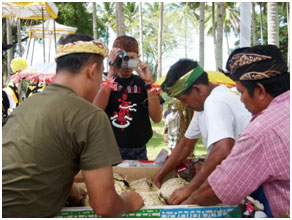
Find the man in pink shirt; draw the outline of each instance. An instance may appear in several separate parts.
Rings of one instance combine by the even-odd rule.
[[[290,204],[290,74],[278,48],[272,45],[266,45],[264,46],[246,47],[235,50],[230,56],[227,62],[226,68],[229,72],[231,78],[236,81],[236,86],[241,95],[241,100],[253,116],[249,124],[239,136],[238,140],[235,144],[230,155],[221,163],[201,186],[197,191],[193,192],[189,198],[185,200],[182,204],[188,204],[211,205],[222,202],[226,204],[238,204],[243,199],[262,186],[271,208],[272,213],[274,217],[281,217],[287,214]]]

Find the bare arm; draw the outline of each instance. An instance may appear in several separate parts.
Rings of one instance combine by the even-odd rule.
[[[155,91],[151,91],[149,90],[147,91],[148,101],[148,110],[150,117],[153,121],[157,123],[161,121],[162,117],[162,110],[158,96]]]
[[[148,111],[151,119],[155,122],[160,122],[162,118],[162,109],[159,100],[158,96],[155,91],[149,91],[151,90],[147,91],[148,103]],[[138,68],[135,69],[135,70],[139,75],[142,80],[144,80],[145,84],[145,85],[149,85],[153,83],[153,80],[151,71],[147,64],[144,62],[140,61]]]
[[[133,191],[125,193],[120,196],[116,193],[114,186],[113,173],[111,165],[106,167],[87,171],[82,171],[87,188],[91,207],[99,215],[103,217],[117,217],[125,213],[134,212],[140,209],[144,204],[143,200],[140,195]]]
[[[190,195],[188,199],[187,199],[182,203],[180,204],[196,204],[202,206],[217,205],[215,204],[222,203],[216,195],[209,184],[207,180],[205,180],[205,181],[198,190],[194,192]]]
[[[171,204],[178,204],[187,198],[189,195],[200,187],[208,177],[215,169],[217,165],[221,164],[221,163],[230,153],[234,144],[234,139],[230,138],[225,138],[215,143],[206,161],[199,172],[195,176],[190,183],[183,187],[174,191],[171,197],[168,202]]]
[[[111,88],[106,84],[100,88],[97,93],[93,101],[93,104],[104,110],[107,107],[111,91]],[[109,56],[109,60],[111,61],[115,61],[116,58],[119,50],[121,49],[117,48],[113,48],[110,53]],[[110,68],[108,73],[107,78],[109,79],[111,78],[113,74],[117,73],[119,69],[113,65],[109,65]]]
[[[93,104],[104,110],[105,110],[106,106],[107,107],[111,91],[111,89],[108,85],[104,85],[106,86],[101,87],[98,91],[96,96],[95,97],[93,101]]]
[[[163,167],[157,172],[153,180],[155,184],[159,187],[161,186],[161,182],[164,177],[172,170],[176,168],[179,164],[183,162],[193,150],[196,143],[198,139],[188,139],[185,137],[183,137],[174,149],[170,156],[167,160]]]

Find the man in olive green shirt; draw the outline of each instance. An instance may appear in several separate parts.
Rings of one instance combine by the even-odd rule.
[[[112,165],[122,162],[121,157],[108,118],[102,110],[91,104],[101,83],[103,68],[103,60],[109,50],[99,41],[94,41],[91,37],[80,34],[68,35],[68,36],[60,41],[57,51],[57,72],[55,82],[47,87],[43,93],[37,94],[29,98],[24,102],[12,113],[3,129],[2,164],[2,217],[55,217],[64,205],[71,191],[71,196],[77,196],[72,189],[73,178],[81,168],[87,188],[91,206],[97,214],[106,217],[116,217],[128,212],[133,212],[143,207],[143,199],[133,191],[118,196],[114,188]]]

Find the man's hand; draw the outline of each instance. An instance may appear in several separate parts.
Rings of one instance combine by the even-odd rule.
[[[108,57],[110,63],[115,62],[116,59],[118,55],[118,52],[122,49],[117,48],[113,48],[110,53]],[[119,69],[115,66],[114,65],[110,65],[110,68],[107,76],[108,80],[113,74],[118,72]]]
[[[153,179],[154,184],[159,188],[161,187],[161,183],[163,178],[164,178],[164,174],[163,176],[160,171],[161,171],[161,169],[157,172],[159,173],[156,173]]]
[[[156,173],[153,179],[154,184],[158,187],[160,188],[163,179],[170,171],[174,169],[185,160],[190,153],[191,152],[193,152],[194,148],[195,145],[198,139],[189,139],[185,137],[183,137],[176,146],[170,156],[166,161],[162,168]]]
[[[219,203],[222,203],[216,195],[212,189],[208,182],[208,180],[205,180],[205,181],[198,190],[194,191],[188,198],[181,203],[181,205],[196,204],[202,206],[206,206],[215,205]]]
[[[139,65],[137,66],[139,67],[134,69],[139,75],[141,79],[143,79],[146,85],[149,84],[151,84],[153,82],[152,75],[151,71],[147,64],[144,62],[140,61]]]
[[[87,191],[74,185],[73,185],[71,189],[71,190],[68,201],[69,201],[70,205],[75,206],[73,205],[78,205],[84,196],[87,195]]]
[[[186,199],[192,194],[192,192],[189,186],[190,185],[185,185],[187,186],[184,186],[180,188],[175,190],[172,194],[168,201],[169,204],[173,205],[177,205],[179,204]]]
[[[129,204],[129,206],[127,212],[133,213],[134,212],[140,209],[144,206],[144,201],[140,195],[137,192],[133,191],[130,191],[126,192],[121,195],[122,199],[127,200]]]

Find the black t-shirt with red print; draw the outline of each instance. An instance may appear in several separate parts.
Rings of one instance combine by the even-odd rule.
[[[144,146],[152,136],[153,133],[150,121],[148,109],[147,91],[144,87],[145,85],[144,81],[137,75],[133,75],[129,78],[121,78],[115,74],[114,76],[115,80],[114,87],[111,92],[108,104],[105,110],[110,120],[119,148],[138,148]]]

